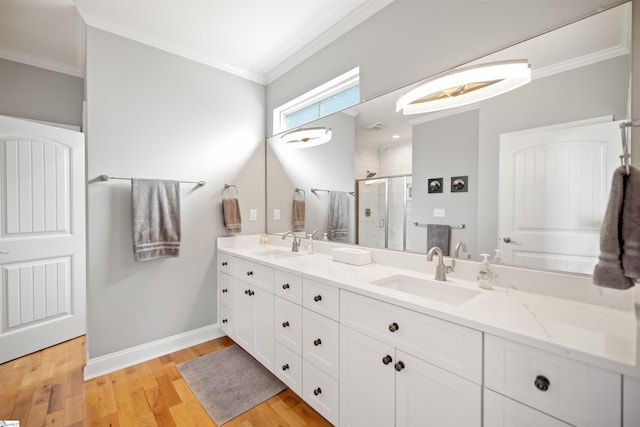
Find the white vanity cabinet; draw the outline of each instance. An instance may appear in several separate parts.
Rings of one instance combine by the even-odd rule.
[[[223,332],[232,338],[235,338],[235,290],[234,281],[231,268],[231,258],[228,254],[218,253],[219,272],[218,277],[219,323]]]
[[[263,265],[232,257],[235,299],[235,334],[231,337],[257,360],[270,370],[274,371],[274,354],[275,350],[274,331],[274,269]]]
[[[481,426],[481,389],[482,333],[406,309],[346,291],[341,291],[340,298],[341,316],[340,339],[340,426],[452,426]]]
[[[485,339],[485,395],[492,398],[485,397],[485,425],[514,425],[492,420],[519,419],[524,423],[515,425],[543,425],[554,426],[558,425],[589,426],[621,426],[622,390],[622,378],[619,374],[565,357],[550,353],[531,347],[486,334]],[[536,417],[546,420],[545,423],[533,424],[529,415],[522,411],[522,405],[540,412]],[[494,396],[493,391],[502,396]]]

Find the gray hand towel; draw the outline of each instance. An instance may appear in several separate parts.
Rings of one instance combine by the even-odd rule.
[[[623,241],[622,262],[622,266],[625,276],[632,279],[636,279],[640,278],[640,171],[631,166],[629,174],[626,178],[626,184],[624,194],[624,201],[622,211],[622,237]]]
[[[450,229],[449,225],[443,224],[427,224],[427,250],[429,250],[433,247],[439,247],[442,251],[443,255],[448,256],[449,254],[450,233]]]
[[[305,224],[305,206],[306,204],[304,200],[293,200],[293,218],[292,223],[293,231],[300,231],[304,230]]]
[[[180,211],[180,192],[179,181],[173,181],[132,178],[132,217],[134,253],[135,259],[141,261],[164,257],[179,257],[181,234]]]
[[[348,240],[349,234],[350,213],[349,210],[349,195],[347,192],[335,191],[330,191],[329,196],[328,239],[336,241]]]
[[[594,269],[593,278],[595,284],[600,286],[618,289],[627,289],[633,286],[633,281],[625,276],[622,265],[622,254],[623,250],[622,231],[622,221],[623,205],[625,198],[626,183],[627,179],[624,168],[620,167],[614,172],[609,199],[600,232],[600,253],[598,262]]]

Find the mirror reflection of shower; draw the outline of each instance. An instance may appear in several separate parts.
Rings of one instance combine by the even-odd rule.
[[[408,223],[411,214],[412,204],[412,175],[402,175],[374,178],[375,172],[371,175],[371,171],[367,170],[367,178],[356,181],[357,198],[356,219],[358,244],[371,247],[384,248],[399,250],[407,250],[410,245],[407,235]]]

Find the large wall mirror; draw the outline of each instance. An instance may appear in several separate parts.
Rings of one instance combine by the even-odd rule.
[[[506,60],[526,59],[531,67],[531,82],[512,91],[466,106],[422,114],[406,115],[395,110],[398,99],[422,82],[405,87],[303,126],[331,129],[331,141],[309,148],[297,148],[276,135],[267,140],[267,232],[278,233],[293,230],[303,235],[318,230],[317,237],[365,246],[424,253],[433,241],[449,247],[451,256],[457,242],[465,242],[468,251],[459,257],[479,260],[482,252],[494,257],[497,249],[506,264],[590,275],[597,260],[600,223],[607,203],[611,174],[620,163],[621,145],[619,121],[627,119],[630,104],[631,62],[631,6],[629,2],[464,65],[468,66]],[[437,234],[449,225],[448,238]]]

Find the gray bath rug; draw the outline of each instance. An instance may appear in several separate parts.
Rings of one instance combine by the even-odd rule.
[[[178,364],[177,367],[191,390],[212,419],[219,426],[286,389],[285,385],[263,366],[237,345],[228,347],[188,361]]]

